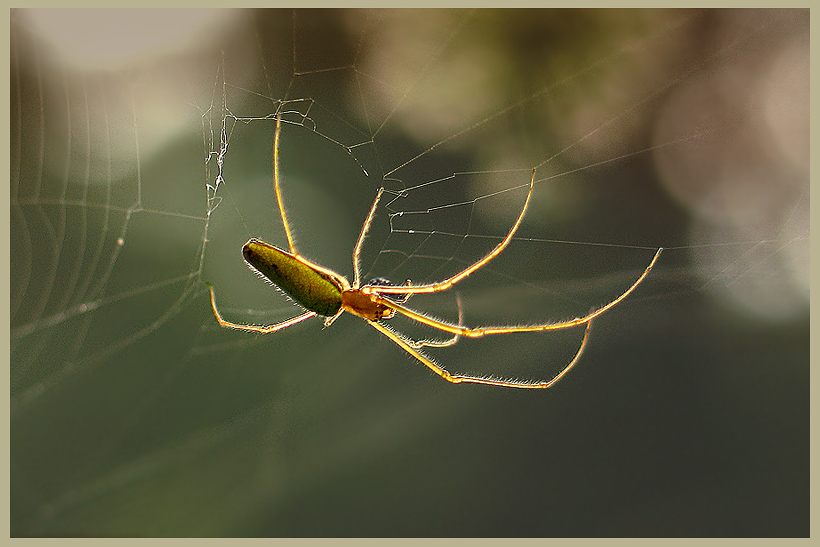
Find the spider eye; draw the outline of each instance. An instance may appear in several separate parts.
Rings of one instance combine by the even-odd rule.
[[[396,286],[396,284],[388,279],[379,277],[370,280],[367,284],[367,286],[376,287],[383,287]],[[381,296],[388,299],[400,304],[405,302],[409,298],[410,294],[381,294]],[[406,283],[409,284],[409,279]]]

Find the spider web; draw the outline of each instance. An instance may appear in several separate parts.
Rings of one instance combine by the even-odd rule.
[[[506,397],[534,411],[530,428],[546,416],[561,416],[613,402],[609,390],[638,390],[644,376],[658,374],[650,349],[671,356],[671,330],[685,339],[740,340],[771,332],[787,379],[799,382],[808,367],[808,16],[806,11],[258,11],[221,14],[125,12],[136,27],[171,30],[157,52],[72,51],[53,25],[69,16],[66,12],[13,11],[11,25],[11,439],[12,535],[370,535],[417,529],[383,510],[378,524],[325,517],[319,525],[297,510],[356,488],[379,493],[381,487],[364,481],[364,470],[385,467],[375,475],[390,478],[401,460],[394,455],[420,446],[446,446],[422,441],[484,420],[488,440],[522,417],[521,407],[506,416],[493,401]],[[377,189],[386,189],[361,257],[363,280],[379,277],[416,283],[445,279],[487,254],[506,234],[520,210],[534,168],[536,185],[528,215],[507,251],[458,286],[466,324],[531,324],[573,318],[610,301],[638,278],[658,247],[665,247],[660,263],[635,294],[597,321],[578,382],[595,382],[596,387],[570,386],[549,402],[549,413],[534,398],[448,386],[365,324],[349,315],[324,331],[318,318],[267,337],[221,329],[212,318],[204,282],[214,284],[220,309],[232,322],[271,324],[302,313],[250,273],[238,253],[250,237],[287,246],[271,184],[271,146],[276,117],[282,118],[282,178],[289,223],[303,255],[352,279],[351,253]],[[452,372],[547,379],[578,349],[580,330],[464,342],[429,353]],[[723,358],[721,342],[705,343],[711,359],[683,358],[685,377],[653,376],[674,402],[676,381],[695,384],[708,371],[719,399],[751,406],[727,380],[741,369],[763,390],[766,365]],[[455,291],[413,297],[407,305],[453,322],[459,317]],[[566,524],[547,533],[580,533],[572,516],[581,512],[565,489],[570,503],[556,512]],[[471,461],[453,491],[471,484],[467,476],[501,460],[502,452]],[[397,317],[389,323],[412,338],[443,337]],[[505,522],[481,526],[472,517],[462,524],[485,534],[510,534]],[[565,436],[571,422],[546,420],[552,434]],[[99,37],[104,43],[128,43],[128,33]],[[438,525],[421,519],[424,534],[444,534]],[[424,478],[433,461],[409,475]],[[420,494],[402,488],[410,505]],[[771,528],[781,536],[801,527]]]

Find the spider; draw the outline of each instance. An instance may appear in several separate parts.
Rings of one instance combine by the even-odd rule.
[[[280,186],[279,157],[280,119],[277,117],[273,147],[273,168],[275,192],[289,248],[288,252],[253,237],[243,247],[243,257],[251,269],[276,285],[307,311],[302,314],[277,324],[266,326],[233,323],[224,319],[217,307],[213,285],[208,283],[212,310],[219,324],[229,328],[260,333],[272,333],[289,327],[317,315],[325,317],[324,324],[328,328],[344,311],[362,318],[370,325],[446,381],[453,383],[466,383],[515,388],[545,389],[552,386],[569,372],[578,361],[588,341],[592,320],[624,300],[647,276],[663,250],[659,248],[645,270],[629,288],[614,300],[584,316],[566,321],[526,326],[501,326],[467,327],[462,324],[461,303],[458,299],[459,323],[455,325],[404,307],[404,302],[410,295],[446,291],[487,264],[504,250],[513,238],[526,213],[535,182],[535,169],[532,170],[528,193],[518,217],[503,240],[485,256],[458,273],[442,281],[421,285],[405,284],[397,285],[383,279],[376,279],[365,285],[361,284],[359,262],[360,252],[384,190],[380,188],[365,220],[352,255],[354,281],[352,285],[341,275],[307,260],[297,251],[286,215]],[[421,347],[445,347],[455,344],[461,336],[475,338],[491,335],[564,329],[582,325],[586,326],[580,346],[570,362],[557,374],[547,381],[521,381],[452,374],[419,351]],[[445,341],[412,340],[387,327],[382,321],[391,318],[397,313],[433,328],[454,335]]]

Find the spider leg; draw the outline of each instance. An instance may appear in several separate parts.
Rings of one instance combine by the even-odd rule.
[[[380,187],[364,223],[352,255],[352,259],[354,272],[354,281],[353,288],[357,290],[360,286],[360,274],[359,259],[362,246],[374,218],[375,212],[385,187]]]
[[[518,217],[509,232],[501,242],[489,253],[483,258],[473,264],[462,271],[443,281],[425,285],[412,286],[408,285],[387,287],[370,290],[366,287],[364,288],[365,292],[377,292],[383,294],[413,294],[430,293],[445,290],[468,276],[488,263],[505,249],[516,233],[526,213],[533,191],[535,179],[535,168],[533,168],[527,196],[521,211]]]
[[[378,302],[414,320],[434,328],[457,335],[463,335],[469,337],[476,338],[492,334],[503,334],[523,332],[535,332],[564,329],[586,324],[624,300],[646,277],[659,257],[662,249],[659,249],[649,265],[635,282],[622,294],[604,306],[595,310],[584,316],[562,322],[523,326],[492,326],[471,328],[452,324],[432,318],[403,306],[387,298],[377,297]]]
[[[215,295],[213,286],[209,282],[210,299],[213,312],[219,324],[226,327],[238,330],[250,331],[265,334],[275,332],[293,325],[316,315],[316,312],[307,312],[301,315],[273,325],[267,326],[263,326],[239,324],[230,322],[222,318],[221,314],[218,310],[215,300]]]
[[[470,383],[504,387],[531,389],[545,389],[551,387],[570,371],[573,366],[578,362],[587,342],[592,321],[588,322],[581,345],[572,359],[562,370],[548,381],[538,382],[531,382],[512,380],[503,380],[486,377],[486,378],[463,375],[453,375],[414,348],[411,342],[407,341],[404,337],[381,324],[368,320],[369,324],[386,336],[409,354],[445,380],[452,383]]]
[[[287,238],[290,251],[293,255],[298,255],[288,221],[286,217],[285,208],[280,186],[279,165],[279,147],[281,119],[277,116],[276,123],[273,150],[273,165],[274,185],[278,206]]]
[[[448,347],[455,344],[460,338],[460,333],[456,333],[450,338],[446,340],[424,340],[416,341],[404,337],[405,341],[414,349],[419,349],[423,347]],[[459,295],[457,293],[456,295],[459,317],[458,325],[463,327],[463,311],[462,302]]]
[[[344,308],[340,308],[338,312],[334,315],[326,318],[324,321],[324,327],[326,328],[331,326],[336,320],[344,311]]]

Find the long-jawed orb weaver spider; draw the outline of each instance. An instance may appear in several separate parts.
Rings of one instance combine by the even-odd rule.
[[[482,384],[501,387],[542,389],[551,387],[577,363],[588,341],[592,320],[624,300],[646,277],[661,254],[662,248],[658,249],[648,266],[633,284],[619,296],[604,306],[586,315],[568,321],[527,326],[491,326],[470,328],[463,326],[459,301],[459,325],[439,320],[407,308],[402,304],[410,295],[445,291],[481,268],[502,252],[513,238],[526,213],[535,182],[535,168],[532,173],[527,196],[521,211],[509,232],[499,244],[484,257],[460,272],[440,282],[418,285],[394,285],[382,278],[361,286],[359,262],[361,248],[371,225],[384,188],[380,188],[365,220],[352,255],[354,281],[352,286],[345,277],[309,261],[296,250],[284,207],[279,178],[279,153],[280,119],[277,118],[273,148],[274,187],[290,253],[255,238],[248,241],[243,248],[243,256],[250,268],[276,285],[306,310],[303,314],[274,325],[262,326],[232,323],[223,318],[216,305],[213,286],[208,284],[213,312],[220,325],[234,329],[262,333],[276,332],[317,315],[325,316],[324,326],[329,326],[345,311],[361,318],[435,373],[449,382]],[[488,335],[557,330],[586,325],[581,345],[570,362],[550,380],[538,382],[509,380],[451,374],[418,350],[424,346],[445,347],[455,344],[461,336],[476,338]],[[452,338],[442,341],[413,341],[379,322],[393,317],[397,312],[424,325],[452,334]]]

